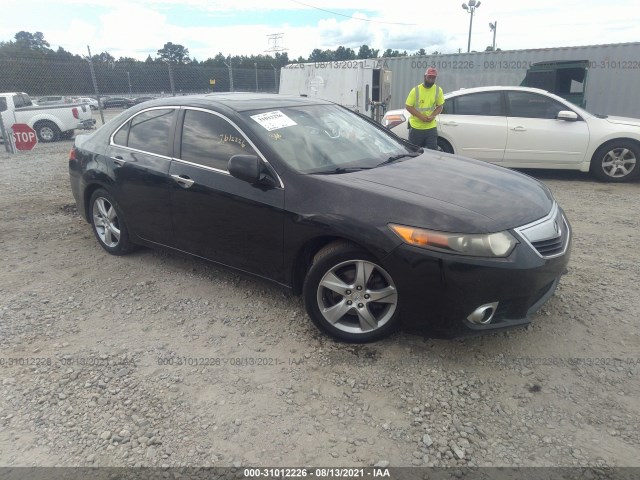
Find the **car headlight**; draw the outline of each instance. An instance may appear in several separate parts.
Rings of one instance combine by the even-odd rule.
[[[393,224],[388,225],[405,243],[415,246],[448,253],[482,257],[507,257],[518,242],[509,232],[500,232],[488,234],[466,234],[441,232]]]

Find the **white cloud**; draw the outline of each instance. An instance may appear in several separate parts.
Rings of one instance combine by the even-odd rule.
[[[326,10],[356,12],[350,19],[307,7],[290,0],[248,0],[233,2],[218,0],[137,0],[135,5],[129,0],[58,0],[55,7],[62,11],[69,11],[67,23],[49,21],[35,10],[22,21],[0,26],[0,39],[9,40],[19,30],[42,31],[54,49],[59,45],[74,53],[85,54],[87,42],[95,54],[107,50],[116,57],[128,56],[144,60],[149,53],[153,56],[168,41],[184,45],[193,57],[203,60],[220,52],[224,54],[260,54],[269,48],[266,35],[278,32],[285,33],[280,45],[288,48],[289,58],[307,57],[314,48],[328,49],[342,45],[356,49],[363,44],[383,50],[387,48],[412,51],[421,48],[449,53],[466,50],[469,16],[458,3],[443,0],[418,7],[420,15],[415,14],[414,7],[384,0],[370,0],[365,3],[360,0],[300,0]],[[619,0],[608,4],[593,0],[539,0],[528,5],[510,0],[483,0],[474,17],[472,41],[472,49],[483,50],[493,39],[487,23],[498,21],[497,45],[503,49],[515,49],[625,42],[637,40],[636,27],[632,14],[638,7],[630,0]],[[269,25],[232,24],[223,27],[189,26],[183,15],[179,25],[170,14],[177,8],[193,14],[200,26],[210,14],[227,15],[237,24],[238,12],[303,11],[308,19],[308,25],[289,24],[287,16],[283,13],[281,23]],[[3,0],[3,11],[36,4],[36,0]],[[98,11],[109,10],[102,15],[84,16],[85,11]],[[393,21],[420,25],[392,25]]]

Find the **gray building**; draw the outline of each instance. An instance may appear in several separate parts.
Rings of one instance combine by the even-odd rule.
[[[498,85],[508,86],[521,85],[533,65],[546,62],[564,62],[565,66],[580,64],[583,72],[581,77],[566,78],[567,93],[583,95],[582,104],[589,111],[593,113],[624,116],[640,118],[640,42],[630,43],[573,47],[519,50],[387,58],[380,59],[383,68],[391,70],[393,76],[389,109],[403,108],[409,90],[422,81],[426,67],[436,67],[439,73],[437,82],[446,93],[463,88]],[[530,86],[551,85],[553,73],[548,71],[539,75],[540,82],[545,79],[546,83],[536,83]]]

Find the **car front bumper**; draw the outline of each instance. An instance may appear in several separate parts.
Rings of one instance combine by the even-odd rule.
[[[398,290],[400,314],[405,329],[424,331],[432,336],[449,338],[474,335],[526,325],[530,322],[529,317],[543,305],[555,292],[561,276],[566,273],[570,255],[571,234],[569,228],[564,254],[551,258],[542,258],[527,242],[520,242],[509,257],[492,259],[445,254],[403,244],[384,259],[384,266],[394,279]],[[493,317],[486,324],[474,323],[468,317],[481,306],[493,304]]]

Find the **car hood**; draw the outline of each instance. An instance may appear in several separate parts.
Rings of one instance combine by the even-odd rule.
[[[340,192],[327,186],[325,193],[338,200],[337,205],[343,204],[340,199],[344,197],[344,204],[355,205],[352,196],[357,195],[357,204],[365,204],[378,224],[383,223],[398,223],[442,231],[468,233],[487,233],[500,231],[524,225],[541,218],[549,213],[554,201],[550,191],[538,181],[523,174],[479,161],[453,155],[430,152],[426,152],[420,156],[373,169],[338,175],[314,175],[318,180],[344,188]]]
[[[614,124],[627,125],[633,126],[640,127],[640,119],[628,117],[609,116],[605,119],[609,122]]]

